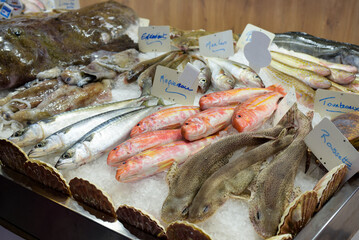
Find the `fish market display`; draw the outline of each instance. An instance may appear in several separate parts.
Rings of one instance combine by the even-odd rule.
[[[16,87],[34,79],[39,72],[58,66],[65,66],[77,64],[88,64],[90,61],[90,54],[95,51],[100,50],[119,51],[137,46],[124,32],[131,26],[137,23],[138,18],[132,9],[113,1],[109,1],[83,8],[78,10],[49,15],[45,13],[31,16],[19,17],[0,22],[0,89],[6,89]]]
[[[117,169],[116,175],[116,179],[121,182],[127,182],[139,180],[165,170],[169,168],[173,163],[180,164],[184,162],[188,157],[191,153],[192,155],[204,147],[208,145],[217,139],[217,136],[211,136],[193,142],[179,141],[171,143],[161,146],[147,150],[126,160],[121,163]]]
[[[122,143],[114,148],[109,154],[107,160],[107,164],[111,166],[118,166],[123,161],[139,153],[148,149],[173,142],[178,141],[182,139],[181,129],[171,129],[167,130],[160,130],[142,133],[135,136]]]
[[[187,118],[199,112],[200,111],[199,107],[191,106],[183,106],[177,107],[167,108],[152,114],[149,116],[141,120],[131,131],[131,137],[141,133],[158,130],[165,129],[172,129],[181,127],[181,126]]]
[[[272,140],[262,144],[250,151],[246,152],[236,159],[225,165],[209,177],[203,184],[190,205],[188,219],[191,222],[195,222],[202,221],[209,217],[231,196],[240,196],[249,185],[259,171],[260,165],[256,164],[264,161],[269,157],[278,152],[289,145],[293,139],[293,135],[288,135],[286,136],[282,136],[275,140]],[[282,135],[286,135],[286,130],[285,130]]]
[[[215,62],[208,58],[207,63],[208,61],[208,66],[211,70],[212,74],[211,82],[214,88],[221,91],[232,89],[234,88],[236,82],[232,75],[226,70]]]
[[[288,202],[287,197],[293,190],[293,186],[298,167],[300,163],[306,156],[307,148],[303,140],[306,135],[311,131],[311,123],[310,119],[298,110],[296,110],[296,117],[298,124],[297,136],[287,148],[281,152],[259,173],[255,187],[254,193],[249,203],[250,219],[255,229],[260,236],[265,237],[270,237],[276,234],[277,228],[285,207]]]
[[[62,155],[58,160],[55,167],[59,169],[72,169],[87,163],[96,159],[100,156],[128,138],[131,128],[141,119],[150,114],[154,111],[158,110],[158,107],[149,107],[147,108],[133,111],[110,119],[94,128],[87,133],[64,153]]]
[[[235,89],[210,93],[205,95],[200,98],[199,103],[201,110],[205,110],[212,107],[223,107],[233,105],[237,105],[237,104],[245,101],[251,97],[253,97],[261,95],[267,93],[271,92],[274,90],[271,88],[238,88],[236,89]]]
[[[196,68],[200,70],[200,72],[198,76],[198,88],[200,93],[205,93],[209,89],[211,82],[211,71],[204,61],[200,60],[194,60],[192,63]]]
[[[286,49],[304,53],[312,55],[312,56],[327,60],[331,62],[351,65],[359,68],[359,46],[351,44],[334,41],[321,38],[302,32],[289,32],[285,33],[276,34],[273,41],[277,46],[282,47]]]
[[[186,219],[188,215],[189,206],[201,186],[208,177],[223,166],[228,163],[231,153],[246,146],[251,146],[260,144],[271,138],[278,136],[283,129],[283,127],[290,123],[289,119],[283,118],[279,125],[273,128],[256,132],[245,132],[224,137],[216,142],[198,152],[190,157],[182,166],[178,168],[174,165],[170,170],[167,177],[169,185],[169,193],[163,204],[161,212],[161,218],[166,222],[170,222],[181,219]]]
[[[9,139],[11,141],[15,143],[21,147],[32,145],[37,143],[59,130],[72,124],[97,114],[116,109],[126,107],[140,105],[148,97],[140,97],[142,98],[133,99],[110,103],[105,104],[101,105],[75,109],[75,110],[65,112],[54,116],[44,120],[42,120],[30,125],[27,127],[14,133]]]
[[[251,98],[240,104],[236,108],[233,115],[232,120],[232,124],[236,130],[240,132],[245,131],[250,131],[259,127],[265,120],[271,116],[273,112],[277,109],[277,105],[279,100],[286,95],[283,88],[280,86],[272,86],[268,87],[275,91],[268,93],[255,97]]]
[[[187,140],[192,141],[197,140],[215,133],[225,128],[230,124],[233,113],[235,107],[217,107],[215,108],[211,108],[200,112],[188,118],[184,123],[181,129],[183,137]]]
[[[122,115],[132,111],[140,109],[144,107],[132,107],[127,108],[122,108],[115,110],[113,110],[96,115],[82,120],[68,126],[56,132],[43,140],[37,144],[31,149],[29,153],[29,157],[39,157],[58,152],[64,151],[71,146],[76,142],[92,128],[118,115]]]

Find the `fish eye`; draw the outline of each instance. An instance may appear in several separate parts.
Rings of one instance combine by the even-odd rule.
[[[71,77],[67,77],[69,78],[66,78],[65,82],[68,83],[71,81]]]
[[[65,159],[73,157],[72,156],[72,154],[68,152],[67,152],[61,156],[63,157],[61,158],[65,158]]]
[[[259,221],[260,221],[260,219],[261,215],[259,211],[257,211],[256,216],[256,220]]]
[[[203,209],[203,213],[205,214],[209,211],[209,207],[207,204]]]
[[[14,137],[17,137],[22,136],[24,131],[22,130],[18,130],[20,131],[16,131],[14,134]]]
[[[240,118],[241,116],[242,115],[238,115],[236,116]]]
[[[135,126],[140,126],[140,123],[139,123]]]
[[[206,82],[206,80],[204,79],[200,79],[201,82]]]
[[[34,147],[39,148],[44,147],[45,143],[45,141],[44,143],[43,141],[39,143]]]
[[[185,207],[182,211],[182,216],[186,216],[188,213],[189,208],[187,207]]]

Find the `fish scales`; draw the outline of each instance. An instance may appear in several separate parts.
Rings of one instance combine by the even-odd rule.
[[[245,146],[257,145],[269,140],[266,138],[277,137],[283,129],[283,125],[277,125],[277,126],[269,129],[256,132],[245,132],[225,137],[210,145],[193,155],[177,170],[171,168],[169,175],[171,177],[169,180],[169,193],[162,207],[161,214],[162,219],[167,222],[171,222],[175,220],[184,219],[187,217],[189,205],[204,181],[213,173],[221,167],[228,163],[230,156],[228,155]],[[290,121],[285,118],[280,122],[285,125]]]

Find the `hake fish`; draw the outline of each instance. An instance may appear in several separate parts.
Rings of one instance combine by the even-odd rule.
[[[306,135],[311,131],[311,123],[310,119],[298,110],[296,110],[296,117],[299,127],[297,131],[297,136],[289,146],[275,157],[258,175],[254,193],[249,203],[249,217],[257,233],[266,239],[276,234],[277,228],[286,205],[288,203],[287,196],[292,193],[294,181],[299,164],[305,157],[307,151],[307,147],[303,140]]]
[[[161,211],[161,218],[166,222],[171,222],[176,220],[185,219],[188,217],[188,211],[193,199],[206,179],[223,166],[228,163],[231,153],[243,147],[257,145],[267,141],[278,136],[285,126],[291,122],[290,118],[284,117],[276,127],[256,132],[245,132],[227,136],[208,146],[190,157],[179,169],[174,164],[169,171],[167,177],[169,185],[169,192],[167,197],[163,204]]]
[[[116,109],[133,106],[137,106],[141,105],[141,103],[149,98],[148,96],[138,98],[115,102],[75,109],[75,110],[65,112],[37,122],[28,126],[25,128],[14,133],[9,139],[11,141],[18,145],[18,146],[23,147],[35,144],[59,130],[65,127],[82,120],[97,114]]]
[[[55,166],[58,169],[73,169],[92,161],[114,148],[114,147],[128,138],[132,127],[136,125],[138,121],[153,112],[160,108],[157,106],[136,110],[135,110],[126,114],[115,117],[95,127],[86,134],[67,150],[58,160]]]
[[[275,154],[289,145],[293,141],[294,135],[286,135],[287,131],[285,128],[278,139],[268,141],[251,150],[246,152],[224,166],[210,176],[203,184],[193,200],[191,206],[190,204],[188,221],[193,222],[203,221],[212,215],[226,200],[228,198],[232,196],[239,196],[248,186],[255,176],[259,169],[258,163],[265,161],[269,157]]]
[[[96,126],[116,116],[122,115],[130,112],[144,108],[144,106],[137,107],[133,107],[123,108],[106,112],[92,116],[70,125],[54,133],[43,140],[34,146],[28,153],[29,157],[42,157],[50,154],[59,152],[64,151],[71,146],[77,141],[91,129]]]

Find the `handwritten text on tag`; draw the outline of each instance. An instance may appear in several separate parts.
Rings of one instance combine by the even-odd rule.
[[[170,33],[169,26],[151,26],[147,27],[139,27],[139,39],[138,43],[139,45],[139,49],[143,52],[155,52],[153,51],[162,52],[166,52],[170,51]]]
[[[227,30],[229,31],[220,32],[213,34],[205,36],[199,38],[199,43],[200,53],[202,56],[226,58],[231,56],[234,54],[233,41],[233,35],[232,30]]]

